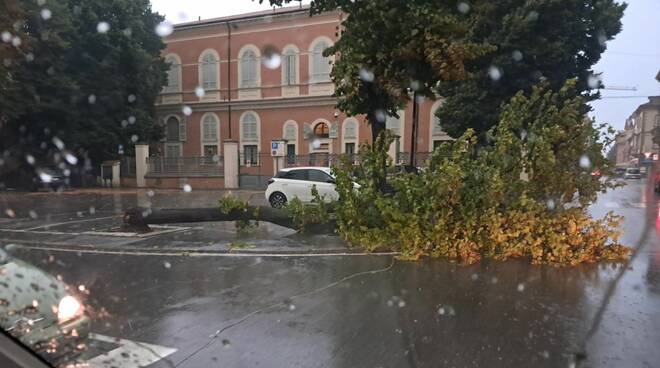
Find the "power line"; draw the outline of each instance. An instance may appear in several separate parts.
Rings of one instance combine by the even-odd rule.
[[[637,96],[601,96],[600,99],[620,99],[637,98],[646,98],[650,96],[648,95],[641,95]]]
[[[660,60],[660,54],[654,54],[638,53],[621,51],[611,50],[607,50],[606,49],[605,54],[613,54],[617,55],[634,56],[642,57],[659,58]]]

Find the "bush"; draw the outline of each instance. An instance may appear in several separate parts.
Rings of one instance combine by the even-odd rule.
[[[320,194],[315,185],[312,188],[312,202],[309,204],[305,204],[296,197],[289,201],[284,208],[284,211],[289,215],[299,231],[304,232],[306,226],[314,224],[327,224],[330,218],[329,215],[328,206]]]
[[[446,143],[434,152],[425,169],[421,173],[399,175],[388,180],[393,192],[384,195],[382,182],[390,163],[386,149],[393,138],[388,135],[379,136],[373,146],[363,145],[360,155],[362,176],[356,178],[351,175],[356,169],[347,160],[334,168],[340,200],[336,207],[338,231],[349,243],[371,250],[382,248],[402,251],[402,258],[416,259],[422,256],[443,257],[470,264],[484,257],[502,260],[514,257],[529,257],[533,263],[574,264],[604,260],[621,260],[628,256],[628,249],[617,243],[619,218],[611,214],[602,219],[592,219],[587,212],[587,206],[596,199],[597,194],[615,186],[609,179],[600,179],[590,175],[595,168],[605,175],[611,173],[611,165],[603,156],[604,147],[611,142],[609,136],[583,116],[583,100],[574,96],[574,81],[569,81],[560,91],[554,92],[543,86],[535,88],[529,96],[519,93],[504,107],[499,125],[490,132],[491,146],[477,147],[475,134],[471,130],[454,142]],[[353,186],[354,179],[362,186],[356,190]]]

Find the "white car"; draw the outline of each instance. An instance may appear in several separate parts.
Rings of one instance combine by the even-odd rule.
[[[283,169],[267,182],[269,183],[265,193],[265,196],[273,208],[281,208],[290,200],[296,197],[304,202],[310,202],[312,199],[312,187],[315,185],[320,195],[325,197],[325,200],[337,200],[339,196],[335,189],[336,185],[335,179],[329,167],[295,167]]]

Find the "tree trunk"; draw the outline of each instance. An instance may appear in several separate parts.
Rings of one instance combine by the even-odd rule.
[[[248,206],[246,211],[238,210],[232,210],[227,213],[222,213],[217,207],[209,208],[171,209],[150,209],[138,207],[126,210],[123,219],[125,227],[148,230],[148,225],[153,224],[183,223],[200,222],[227,221],[249,220],[269,222],[281,226],[297,230],[299,230],[297,226],[292,219],[285,211],[265,206]],[[333,220],[324,224],[313,224],[305,225],[304,231],[311,233],[333,233],[336,228],[336,222]]]

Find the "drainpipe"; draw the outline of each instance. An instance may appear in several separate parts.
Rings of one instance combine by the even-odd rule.
[[[230,140],[233,138],[232,133],[232,121],[231,98],[232,89],[231,84],[231,27],[229,21],[226,21],[227,30],[228,34],[227,46],[228,64],[227,72],[228,90],[228,113],[229,135]]]

